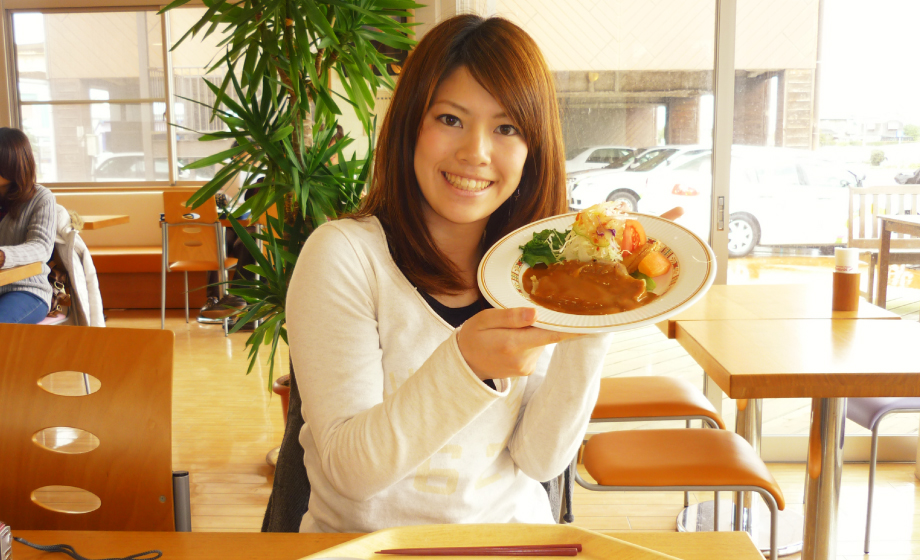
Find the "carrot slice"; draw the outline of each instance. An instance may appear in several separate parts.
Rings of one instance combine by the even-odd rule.
[[[644,257],[638,266],[638,270],[650,277],[656,277],[666,273],[670,268],[671,264],[665,256],[657,251],[653,251]]]

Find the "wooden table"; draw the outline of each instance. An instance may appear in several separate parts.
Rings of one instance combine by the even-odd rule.
[[[162,550],[164,560],[290,560],[299,559],[361,536],[357,534],[237,533],[166,533],[99,531],[17,531],[14,527],[13,534],[36,544],[70,544],[83,556],[89,558],[121,557],[153,549]],[[745,532],[710,533],[628,532],[609,532],[604,534],[685,560],[710,560],[715,558],[727,560],[764,560]],[[50,555],[18,543],[13,542],[13,560],[47,560],[60,554]]]
[[[83,230],[97,230],[117,225],[126,224],[130,222],[130,217],[127,215],[92,215],[88,216],[81,216],[84,222]]]
[[[10,284],[42,273],[42,263],[38,262],[0,270],[0,286]]]
[[[897,314],[876,306],[860,298],[858,311],[853,312],[831,311],[832,275],[828,272],[827,287],[808,284],[782,284],[778,285],[756,284],[734,285],[715,285],[695,304],[683,312],[657,325],[670,338],[674,338],[678,321],[699,321],[753,319],[846,319],[865,318],[900,319]]]
[[[920,323],[904,321],[780,319],[770,320],[678,321],[675,335],[677,340],[731,399],[787,398],[812,397],[812,411],[807,466],[803,560],[834,559],[836,554],[836,521],[843,456],[842,452],[846,397],[920,397],[920,363],[910,351],[920,340]]]
[[[886,307],[888,272],[891,242],[891,233],[907,234],[913,236],[920,237],[920,215],[880,215],[881,225],[878,286],[876,302],[882,307]]]

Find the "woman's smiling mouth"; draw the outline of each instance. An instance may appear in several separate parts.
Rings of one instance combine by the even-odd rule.
[[[453,186],[461,190],[472,192],[478,192],[483,190],[492,184],[492,181],[471,179],[451,174],[447,172],[442,172],[442,174],[447,181]]]

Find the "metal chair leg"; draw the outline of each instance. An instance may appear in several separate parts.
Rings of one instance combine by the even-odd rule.
[[[871,439],[870,466],[869,474],[867,514],[864,545],[865,554],[869,554],[870,533],[872,508],[874,489],[874,482],[877,460],[877,453],[879,422],[873,427]]]
[[[161,330],[165,328],[165,310],[166,288],[166,278],[168,266],[168,224],[164,223],[162,225],[162,251],[161,274]]]
[[[189,323],[189,308],[188,285],[188,272],[184,270],[184,285],[185,307],[185,317],[186,323]]]

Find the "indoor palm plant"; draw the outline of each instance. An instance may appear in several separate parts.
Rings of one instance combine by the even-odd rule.
[[[220,84],[205,81],[215,96],[211,116],[222,121],[228,130],[202,135],[201,141],[234,139],[239,145],[189,164],[186,170],[224,163],[219,172],[190,198],[189,205],[195,207],[206,201],[241,173],[249,173],[242,191],[258,187],[258,192],[236,208],[235,217],[249,211],[253,221],[265,214],[267,227],[252,236],[231,216],[233,228],[257,261],[247,269],[259,275],[258,281],[234,280],[229,292],[245,299],[247,304],[234,329],[250,321],[261,321],[248,340],[251,372],[263,344],[270,347],[268,384],[271,388],[276,353],[280,339],[287,341],[285,326],[287,287],[302,246],[313,229],[325,221],[356,209],[370,172],[373,151],[374,101],[378,88],[393,88],[394,59],[380,52],[379,44],[404,52],[414,44],[407,21],[417,4],[407,0],[203,0],[207,11],[173,47],[198,34],[222,33],[222,55],[208,71],[223,68],[227,72]],[[335,141],[337,118],[345,107],[352,109],[359,119],[369,142],[366,158],[345,160],[341,151],[352,141],[348,136]],[[191,0],[175,0],[162,10],[167,11],[185,5]],[[344,96],[331,88],[332,75],[338,77]],[[265,252],[259,250],[256,239],[264,242]]]

